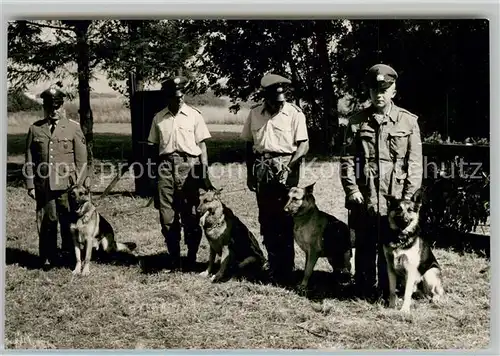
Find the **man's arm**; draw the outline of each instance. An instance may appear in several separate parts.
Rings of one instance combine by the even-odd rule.
[[[294,136],[293,138],[297,145],[297,149],[292,157],[291,161],[289,162],[288,167],[291,171],[297,164],[300,164],[302,158],[308,153],[309,149],[309,141],[306,120],[305,116],[301,110],[299,111],[294,118],[293,124]]]
[[[407,155],[408,159],[408,170],[403,189],[402,199],[410,199],[421,186],[423,177],[423,162],[421,137],[418,123],[416,119],[410,134],[408,144],[408,151]]]
[[[30,126],[27,136],[26,140],[25,163],[25,167],[24,171],[26,182],[26,186],[28,190],[29,191],[33,189],[34,189],[34,163],[32,157],[31,147],[33,139],[33,136],[32,129]]]
[[[345,134],[344,143],[340,160],[340,171],[341,175],[340,179],[348,201],[354,194],[359,195],[360,191],[358,186],[356,182],[355,165],[356,148],[355,139],[355,134],[352,128],[351,122],[349,123],[346,130]]]
[[[75,130],[75,134],[73,142],[74,148],[74,155],[75,167],[77,175],[77,181],[82,182],[84,181],[88,174],[88,155],[85,137],[81,129],[80,124],[75,124],[76,126]]]

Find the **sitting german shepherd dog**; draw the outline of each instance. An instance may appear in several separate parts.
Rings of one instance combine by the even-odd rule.
[[[437,302],[444,293],[442,284],[440,267],[428,243],[420,236],[419,221],[419,215],[423,191],[419,189],[410,200],[397,199],[392,196],[385,196],[388,203],[388,219],[391,232],[384,242],[383,247],[386,259],[389,282],[389,307],[394,308],[396,300],[396,288],[398,275],[403,275],[406,279],[403,306],[402,304],[401,312],[409,312],[413,292],[416,291],[417,284],[425,295],[432,296],[432,301]]]
[[[209,243],[210,247],[210,252],[207,270],[199,274],[204,277],[209,277],[213,283],[220,282],[229,277],[234,267],[241,269],[247,266],[255,267],[257,271],[262,271],[266,261],[262,251],[255,237],[234,213],[224,204],[220,200],[220,190],[210,187],[199,189],[199,198],[200,202],[197,211],[200,216],[200,224]],[[214,263],[217,255],[221,255],[221,262],[219,270],[214,275]]]
[[[75,275],[81,274],[85,276],[90,274],[90,263],[92,255],[92,249],[101,250],[106,253],[119,252],[124,252],[131,253],[136,247],[136,243],[122,243],[115,241],[114,230],[107,220],[98,212],[95,206],[92,202],[89,184],[90,177],[86,177],[83,184],[76,184],[71,176],[69,178],[70,186],[68,192],[68,199],[72,221],[70,224],[70,228],[73,240],[76,261],[76,265],[72,273]],[[82,249],[84,250],[83,269],[81,258]]]
[[[292,215],[294,227],[293,229],[294,239],[306,255],[306,259],[303,278],[298,288],[299,292],[303,293],[307,291],[308,282],[311,275],[317,262],[318,258],[323,257],[327,258],[334,271],[342,277],[351,277],[354,272],[353,269],[354,264],[352,260],[354,255],[353,244],[348,226],[337,218],[322,211],[317,207],[313,194],[313,190],[315,183],[303,188],[293,187],[289,190],[288,197],[288,201],[284,208],[286,212]]]

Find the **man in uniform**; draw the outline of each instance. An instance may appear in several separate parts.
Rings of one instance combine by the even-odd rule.
[[[344,152],[341,162],[341,179],[346,195],[346,207],[349,211],[349,224],[355,232],[356,240],[355,280],[359,296],[370,298],[382,294],[386,296],[388,285],[386,265],[380,239],[388,230],[387,203],[383,196],[386,194],[409,199],[421,185],[423,171],[421,137],[417,117],[408,111],[395,105],[393,99],[396,93],[396,80],[399,76],[394,69],[387,65],[377,64],[369,68],[366,79],[370,94],[371,105],[350,118],[346,133]],[[377,268],[378,270],[378,287],[377,284]]]
[[[87,149],[84,136],[78,122],[68,119],[62,107],[65,95],[60,89],[53,86],[41,93],[45,118],[31,125],[27,134],[25,174],[27,187],[29,196],[36,200],[36,214],[39,239],[39,254],[43,268],[47,270],[54,266],[57,261],[57,229],[59,221],[63,252],[73,255],[73,249],[68,217],[69,209],[68,199],[66,190],[69,186],[69,178],[71,174],[76,181],[83,181],[87,175]]]
[[[190,268],[195,262],[202,234],[196,214],[196,207],[199,201],[198,190],[200,180],[207,179],[208,169],[208,160],[205,140],[211,136],[200,111],[184,103],[183,99],[187,78],[180,76],[176,76],[165,81],[162,85],[167,101],[167,106],[155,115],[148,138],[149,143],[153,144],[158,155],[158,204],[161,228],[172,262],[172,270],[185,267]],[[187,260],[187,265],[181,266],[180,251],[181,227],[180,220],[182,220],[184,239],[188,249]]]
[[[260,232],[263,237],[263,242],[267,250],[270,270],[274,282],[281,284],[287,284],[294,268],[294,252],[293,229],[291,217],[287,216],[283,210],[286,203],[287,187],[295,186],[299,183],[300,165],[309,148],[306,119],[301,109],[296,105],[286,102],[284,94],[285,86],[291,83],[289,79],[273,74],[267,74],[261,80],[264,97],[264,102],[252,108],[244,125],[241,136],[247,143],[247,185],[250,190],[256,192],[259,214]]]

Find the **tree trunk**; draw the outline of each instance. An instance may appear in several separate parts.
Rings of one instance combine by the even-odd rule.
[[[332,79],[332,72],[329,58],[327,38],[328,28],[327,20],[319,20],[315,22],[316,48],[316,52],[318,57],[320,72],[322,75],[322,91],[323,113],[321,123],[321,127],[324,132],[324,142],[327,143],[330,148],[335,145],[334,135],[336,134],[338,126],[338,116],[336,108],[337,99],[335,96]]]
[[[88,35],[88,30],[92,22],[88,20],[81,20],[79,21],[74,21],[75,32],[77,43],[77,56],[78,78],[79,99],[80,103],[79,113],[80,119],[80,124],[86,140],[88,152],[88,162],[89,172],[93,173],[94,164],[93,155],[93,115],[90,103],[90,87],[89,83],[91,75],[90,66]]]

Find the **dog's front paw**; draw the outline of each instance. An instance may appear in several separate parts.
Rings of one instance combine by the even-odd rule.
[[[199,272],[199,276],[203,278],[207,278],[210,274],[208,270],[206,270],[204,271],[200,273]]]
[[[88,276],[90,273],[90,266],[87,264],[85,264],[82,270],[82,275],[84,276]]]
[[[408,305],[403,304],[403,305],[400,310],[402,313],[409,314],[410,312],[410,306]]]
[[[306,284],[300,283],[296,288],[296,292],[301,296],[307,296],[308,290],[308,288]]]
[[[212,283],[219,283],[222,279],[222,275],[216,274],[214,275],[210,278],[210,279]]]
[[[73,275],[77,275],[81,274],[81,264],[79,263],[77,263],[73,271],[72,272]]]
[[[394,309],[396,306],[396,296],[390,296],[388,302],[388,308]]]

